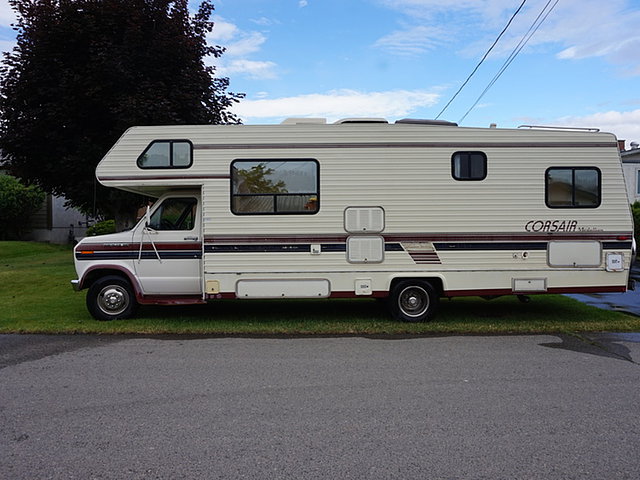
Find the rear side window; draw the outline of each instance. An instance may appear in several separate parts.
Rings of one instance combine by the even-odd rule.
[[[188,168],[192,165],[193,147],[190,141],[184,140],[175,140],[167,141],[153,141],[138,158],[137,161],[138,168],[149,169],[180,168]]]
[[[231,166],[231,210],[235,215],[262,214],[313,214],[319,211],[319,163],[313,159],[298,159],[272,160],[235,160]]]
[[[595,167],[554,167],[547,169],[545,174],[546,186],[546,205],[551,208],[597,208],[601,202],[601,173],[599,169]]]
[[[485,153],[481,152],[457,152],[452,155],[451,166],[452,175],[455,180],[464,181],[477,181],[484,180],[487,175],[487,157]]]

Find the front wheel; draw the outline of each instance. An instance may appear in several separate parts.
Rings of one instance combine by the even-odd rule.
[[[87,294],[86,301],[87,308],[94,318],[101,321],[105,321],[130,318],[134,313],[137,307],[134,291],[129,281],[122,277],[113,275],[114,276],[106,276],[95,281],[91,286]]]
[[[390,300],[390,307],[393,317],[397,320],[408,322],[425,322],[431,320],[437,309],[439,301],[439,297],[438,293],[431,283],[426,281],[414,280],[408,280],[397,283],[391,291]]]

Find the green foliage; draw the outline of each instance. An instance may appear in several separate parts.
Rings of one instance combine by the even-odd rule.
[[[134,125],[240,123],[228,109],[243,96],[227,92],[228,78],[215,78],[215,68],[205,65],[205,58],[219,58],[225,49],[207,45],[206,36],[214,28],[210,18],[214,8],[210,0],[203,0],[195,16],[190,16],[186,0],[8,0],[17,15],[17,44],[13,51],[5,54],[0,74],[0,148],[12,173],[53,193],[66,196],[72,206],[93,214],[117,219],[133,215],[142,202],[140,197],[103,187],[95,182],[95,166],[125,130]],[[94,212],[94,191],[98,210]]]
[[[8,175],[0,175],[0,239],[20,239],[24,233],[26,233],[28,223],[32,215],[41,207],[45,197],[45,193],[36,186],[32,185],[28,186],[23,185],[18,179]]]
[[[275,171],[271,168],[266,168],[264,162],[254,166],[249,170],[238,170],[238,175],[243,179],[242,186],[245,191],[241,193],[258,193],[262,194],[267,193],[287,193],[286,184],[283,180],[275,183],[268,177]]]
[[[634,221],[634,235],[636,243],[637,248],[640,248],[640,202],[636,201],[635,203],[631,205],[632,212]]]
[[[92,236],[103,235],[117,232],[116,230],[115,220],[105,220],[96,223],[87,229],[86,234],[88,236]]]

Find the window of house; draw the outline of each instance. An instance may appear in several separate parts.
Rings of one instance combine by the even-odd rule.
[[[292,159],[290,160],[235,160],[231,166],[231,209],[233,213],[238,215],[251,214],[313,214],[319,211],[319,165],[317,161],[312,159]]]
[[[484,180],[487,175],[487,156],[482,152],[457,152],[452,155],[452,175],[455,180],[466,181],[477,181]]]
[[[166,141],[153,141],[138,158],[137,163],[138,167],[147,169],[176,168],[187,168],[191,166],[193,154],[192,156],[193,147],[190,141],[184,140]]]
[[[194,198],[167,198],[162,203],[154,212],[150,219],[149,227],[155,230],[163,231],[164,230],[191,230],[195,227],[197,210],[197,200]]]
[[[599,169],[594,167],[553,167],[546,170],[546,203],[549,208],[595,208],[599,206],[601,202],[601,173]]]
[[[636,194],[639,195],[640,195],[640,170],[638,170],[637,173],[636,190]]]

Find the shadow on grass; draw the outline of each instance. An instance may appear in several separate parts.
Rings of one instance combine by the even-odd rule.
[[[562,296],[551,295],[532,298],[530,303],[522,303],[512,296],[489,301],[475,297],[469,298],[443,299],[435,319],[431,322],[414,324],[397,322],[390,318],[384,302],[371,299],[291,300],[222,300],[205,305],[168,307],[146,306],[140,308],[137,319],[107,323],[111,325],[120,324],[126,332],[138,329],[147,333],[191,333],[231,335],[235,334],[312,335],[324,334],[335,335],[361,334],[370,335],[389,335],[410,334],[419,335],[455,333],[465,334],[530,333],[615,330],[628,331],[640,329],[640,320],[623,314],[596,309]]]

